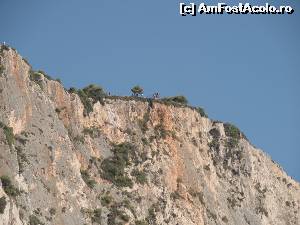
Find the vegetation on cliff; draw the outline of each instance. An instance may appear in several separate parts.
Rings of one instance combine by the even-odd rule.
[[[90,84],[82,89],[77,89],[73,87],[72,86],[69,90],[69,93],[73,93],[78,94],[79,97],[84,107],[84,116],[88,116],[90,112],[94,111],[93,110],[93,105],[98,101],[102,104],[104,104],[103,98],[107,95],[106,94],[103,89],[99,86],[94,84]]]
[[[131,92],[132,92],[134,96],[138,96],[143,94],[144,91],[143,88],[137,85],[138,86],[134,86],[131,90]]]
[[[122,144],[115,145],[112,150],[114,156],[104,159],[101,165],[102,173],[103,174],[101,174],[103,178],[110,181],[119,187],[130,187],[134,186],[132,181],[125,172],[125,168],[130,165],[135,156],[135,147],[130,143],[120,143]]]
[[[13,128],[6,126],[4,123],[0,122],[0,128],[2,128],[6,137],[7,142],[10,147],[12,147],[12,146],[14,143],[15,139],[13,131]]]
[[[0,64],[0,77],[4,71],[4,66]]]
[[[0,198],[0,214],[3,214],[6,207],[6,203],[7,205],[6,200],[5,196],[4,196]]]
[[[186,97],[181,95],[179,96],[170,97],[162,98],[161,100],[162,102],[171,103],[169,104],[175,103],[176,105],[176,103],[184,105],[187,105],[188,103],[188,101]]]
[[[8,196],[15,197],[20,193],[13,185],[9,177],[7,176],[1,176],[0,178],[2,185],[3,188],[5,192]]]

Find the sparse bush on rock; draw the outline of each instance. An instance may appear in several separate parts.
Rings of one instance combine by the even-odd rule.
[[[85,128],[84,128],[82,132],[83,132],[84,135],[88,135],[93,138],[94,138],[98,137],[100,133],[99,129],[98,129],[95,127],[87,127]]]
[[[0,198],[0,214],[3,214],[6,207],[6,203],[7,205],[6,200],[5,196],[4,196]]]
[[[160,138],[165,139],[169,134],[170,136],[171,132],[165,129],[163,125],[161,123],[159,124],[158,125],[154,127],[154,130],[156,138]]]
[[[229,148],[235,148],[237,146],[240,139],[242,135],[239,129],[235,126],[229,123],[224,123],[223,126],[224,126],[224,130],[225,134],[228,138],[226,145]]]
[[[78,90],[77,93],[84,107],[84,113],[83,111],[84,116],[88,116],[91,111],[92,113],[93,109],[93,105],[87,94],[82,90]]]
[[[101,224],[101,218],[102,210],[99,208],[95,209],[94,209],[93,213],[92,218],[91,217],[93,223]]]
[[[147,183],[147,175],[144,171],[140,171],[136,169],[134,169],[131,174],[133,176],[137,179],[136,180],[138,183],[143,185]]]
[[[135,225],[148,225],[149,223],[143,220],[136,220],[135,223]]]
[[[1,45],[0,51],[0,55],[2,55],[4,51],[9,51],[9,46],[7,45],[3,45],[5,44]]]
[[[101,198],[101,202],[102,206],[106,206],[110,205],[113,201],[113,199],[110,195],[106,195],[102,197]]]
[[[161,101],[172,104],[172,103],[186,105],[188,104],[188,101],[186,97],[181,95],[181,96],[168,97],[166,98],[161,99]]]
[[[4,66],[0,64],[0,76],[3,74],[4,70]]]
[[[88,187],[92,189],[92,187],[93,189],[96,183],[95,180],[91,179],[89,174],[87,170],[81,170],[80,173],[81,171],[81,176],[83,180],[87,185]]]
[[[224,123],[224,125],[223,123],[224,129],[226,136],[236,139],[239,139],[241,134],[240,130],[237,127],[232,124],[228,123]]]
[[[19,195],[19,193],[18,189],[15,188],[12,183],[9,177],[7,176],[1,176],[0,178],[2,185],[3,188],[5,192],[8,196],[15,197]]]
[[[103,103],[103,97],[107,96],[106,95],[103,89],[99,86],[94,84],[91,84],[81,90],[87,95],[87,97],[92,99],[94,104],[95,103],[98,101],[101,103]]]
[[[86,87],[82,89],[77,89],[73,87],[71,87],[68,91],[69,93],[73,93],[78,94],[79,97],[84,107],[84,116],[88,116],[90,112],[94,111],[93,110],[93,105],[97,102],[99,101],[102,105],[104,104],[104,100],[103,99],[106,95],[103,89],[99,86],[94,84],[91,84]]]
[[[4,123],[0,122],[0,128],[2,128],[6,137],[7,142],[10,147],[12,147],[12,146],[14,143],[15,139],[13,131],[13,128],[6,126]]]
[[[30,215],[29,218],[29,225],[44,225],[44,223],[42,223],[38,217],[34,215]]]
[[[208,116],[203,108],[199,107],[196,107],[196,111],[200,114],[201,117],[203,117],[207,118]]]
[[[133,184],[131,180],[125,173],[125,168],[131,164],[131,160],[134,158],[134,154],[135,148],[132,144],[128,143],[123,143],[118,145],[117,146],[116,144],[112,150],[114,156],[104,159],[101,165],[102,172],[101,174],[103,178],[110,181],[119,187],[132,187]]]
[[[107,225],[123,224],[129,222],[130,218],[129,216],[125,214],[122,210],[119,209],[119,205],[118,204],[111,206],[111,210],[109,214],[108,215]]]

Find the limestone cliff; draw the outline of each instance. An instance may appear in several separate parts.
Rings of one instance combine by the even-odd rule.
[[[43,224],[66,225],[99,224],[130,224],[134,225],[157,224],[200,225],[204,224],[273,225],[300,224],[300,186],[263,152],[253,147],[241,132],[234,126],[204,117],[194,108],[176,104],[168,104],[164,101],[127,97],[104,97],[101,102],[94,103],[90,112],[84,113],[85,108],[78,94],[66,91],[60,83],[40,73],[37,79],[33,79],[30,65],[15,50],[1,45],[0,57],[0,225],[32,225]]]

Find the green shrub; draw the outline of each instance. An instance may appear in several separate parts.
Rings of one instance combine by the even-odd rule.
[[[110,195],[106,195],[102,197],[101,198],[101,202],[102,206],[106,206],[110,205],[113,201],[113,197],[109,196]]]
[[[30,70],[29,73],[29,77],[31,81],[38,82],[42,79],[42,75],[44,75],[40,73],[32,70]]]
[[[119,216],[121,220],[126,221],[124,222],[129,222],[130,218],[129,216],[124,213],[121,213]]]
[[[68,91],[70,93],[76,93],[77,95],[78,90],[74,87],[70,87]]]
[[[200,107],[197,107],[196,110],[200,115],[202,117],[208,118],[206,117],[208,117],[204,109]]]
[[[135,151],[134,146],[129,143],[123,143],[118,145],[117,146],[116,144],[112,150],[114,156],[104,159],[101,165],[102,172],[101,174],[102,178],[103,178],[110,181],[119,187],[132,187],[133,185],[132,181],[131,180],[125,173],[125,168],[129,165],[131,164],[131,160],[135,158]]]
[[[122,176],[116,177],[115,182],[115,184],[119,187],[128,187],[132,188],[133,187],[133,183],[131,179],[126,175],[124,175]]]
[[[141,137],[141,140],[144,145],[148,145],[149,144],[149,140],[148,142],[147,138],[143,137],[142,139]]]
[[[58,83],[62,84],[62,82],[60,78],[56,78],[55,81],[60,82]]]
[[[42,76],[44,76],[40,73],[32,70],[29,71],[29,76],[30,80],[36,83],[42,88]]]
[[[241,133],[239,129],[235,126],[229,123],[225,123],[224,125],[223,123],[225,133],[227,137],[236,138],[234,139],[239,139],[241,135]]]
[[[12,147],[12,146],[14,143],[15,139],[13,131],[13,128],[6,126],[4,123],[0,122],[0,128],[2,128],[6,137],[7,142],[10,147]]]
[[[92,128],[85,128],[83,129],[83,133],[84,135],[88,135],[93,138],[98,137],[100,133],[99,131],[100,130],[95,127],[90,127]]]
[[[136,152],[135,146],[127,142],[125,142],[120,144],[114,145],[114,146],[112,150],[113,154],[114,154],[114,158],[116,158],[118,162],[126,166],[131,164],[131,159],[134,159],[135,155],[135,150]]]
[[[84,136],[78,135],[76,136],[72,139],[76,142],[84,143],[85,139],[84,140]]]
[[[29,225],[44,225],[44,223],[42,223],[39,219],[39,218],[34,215],[30,215],[29,218]]]
[[[95,103],[99,101],[101,102],[99,103],[103,103],[103,99],[106,95],[104,91],[100,86],[93,84],[92,84],[82,89],[83,91],[87,96],[87,97],[92,99],[93,101],[93,103]]]
[[[5,196],[4,196],[0,198],[0,214],[3,214],[6,207],[6,200]]]
[[[93,84],[91,84],[81,90],[82,89],[77,90],[76,88],[72,87],[68,90],[71,93],[75,93],[79,96],[84,107],[84,116],[86,116],[91,112],[93,111],[93,104],[94,104],[99,101],[102,105],[104,104],[104,100],[103,99],[106,95],[104,91],[100,86]]]
[[[81,170],[80,173],[81,171],[81,176],[83,180],[87,185],[88,187],[92,189],[92,187],[93,189],[96,183],[93,179],[90,178],[90,175],[89,175],[87,170]]]
[[[146,220],[148,223],[149,224],[156,224],[156,212],[158,209],[157,210],[157,206],[158,205],[154,204],[148,209],[148,215],[146,219]]]
[[[238,143],[239,143],[238,139],[232,138],[228,138],[226,143],[226,147],[230,149],[237,147]]]
[[[41,70],[39,70],[35,73],[41,74],[46,78],[49,80],[53,80],[53,79],[50,75],[46,74],[47,73]]]
[[[6,45],[0,45],[0,55],[3,55],[4,51],[8,51],[9,49],[10,48]]]
[[[89,98],[83,90],[78,90],[78,92],[77,93],[84,107],[84,113],[83,111],[84,116],[88,116],[91,111],[92,113],[93,109],[93,105]]]
[[[107,158],[106,160],[105,158],[101,164],[102,172],[103,172],[102,175],[103,178],[109,180],[113,182],[117,177],[122,176],[123,171],[125,167],[123,164],[119,164],[116,158]]]
[[[129,200],[128,199],[124,199],[122,203],[121,202],[121,206],[125,207],[125,208],[129,209],[136,219],[136,212],[134,208],[131,204]]]
[[[5,51],[9,51],[9,46],[7,45],[3,45],[5,44],[1,45],[0,52],[2,53],[5,49]]]
[[[208,142],[208,146],[212,149],[218,150],[220,145],[219,141],[217,139],[213,139],[209,144]]]
[[[92,217],[92,222],[95,223],[101,224],[101,218],[102,210],[99,208],[95,209],[94,209]]]
[[[12,197],[17,197],[15,196],[19,195],[19,191],[13,186],[9,177],[7,176],[2,176],[0,177],[2,185],[2,186],[6,194]]]
[[[136,169],[132,171],[131,175],[134,176],[135,176],[136,179],[138,183],[144,185],[146,182],[147,184],[147,175],[144,171],[140,171]]]
[[[16,147],[17,158],[18,162],[19,169],[19,173],[23,173],[24,171],[25,163],[29,164],[29,162],[26,156],[21,147],[17,146],[19,147]]]
[[[2,75],[4,71],[4,66],[2,65],[0,65],[0,75]]]
[[[22,59],[29,67],[31,67],[30,63],[28,61],[24,56]]]
[[[46,79],[59,82],[60,83],[62,83],[60,79],[59,78],[55,79],[53,78],[45,72],[43,70],[39,70],[35,72],[33,71],[32,70],[33,74],[33,78],[32,76],[33,80],[32,78],[33,81],[37,81],[41,79],[40,75],[43,75]]]
[[[167,102],[173,104],[171,103],[176,103],[184,105],[187,105],[188,103],[188,101],[186,97],[184,96],[176,96],[172,97],[169,97],[161,99],[163,102]]]
[[[135,223],[135,225],[147,225],[150,223],[148,223],[144,220],[136,220]]]
[[[124,224],[122,223],[117,223],[117,217],[120,221],[121,220],[125,222],[129,222],[130,217],[127,215],[122,211],[118,209],[120,205],[116,204],[111,207],[111,210],[107,217],[107,224],[109,225]]]
[[[242,134],[239,129],[235,126],[229,123],[225,123],[224,125],[223,123],[225,134],[228,138],[226,145],[229,148],[235,148],[238,144],[240,137],[241,139]]]

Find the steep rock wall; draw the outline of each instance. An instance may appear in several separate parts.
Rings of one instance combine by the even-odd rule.
[[[166,104],[158,101],[147,101],[137,98],[104,98],[104,104],[97,102],[88,116],[83,115],[84,108],[77,94],[67,92],[59,82],[50,80],[43,76],[38,83],[30,79],[30,66],[11,48],[1,51],[0,62],[4,69],[0,77],[0,122],[13,129],[12,142],[8,141],[8,133],[6,128],[0,128],[0,175],[9,177],[13,187],[19,192],[15,197],[7,194],[7,187],[0,188],[0,198],[5,197],[6,204],[0,216],[0,224],[104,224],[184,224],[188,225],[217,224],[300,224],[300,185],[293,180],[275,163],[266,154],[252,146],[240,132],[231,137],[227,124],[205,118],[192,108]]]

